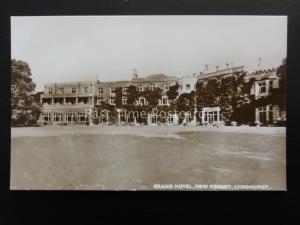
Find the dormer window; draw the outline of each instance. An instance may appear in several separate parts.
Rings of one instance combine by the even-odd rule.
[[[137,88],[139,92],[140,91],[143,91],[144,89],[142,84],[139,84]]]
[[[155,88],[155,85],[154,84],[151,84],[150,83],[149,88],[152,92]]]
[[[170,86],[169,82],[168,84],[165,84],[165,90],[169,90]]]
[[[186,90],[190,90],[190,84],[186,84]]]
[[[265,94],[266,92],[266,84],[267,83],[263,82],[258,84],[259,90],[259,94]]]

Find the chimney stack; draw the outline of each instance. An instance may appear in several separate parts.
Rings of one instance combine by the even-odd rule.
[[[133,69],[133,79],[137,79],[138,78],[137,69]]]

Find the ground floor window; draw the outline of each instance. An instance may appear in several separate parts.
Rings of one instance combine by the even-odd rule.
[[[68,123],[74,123],[75,121],[75,113],[66,113],[65,116],[65,121]]]
[[[169,124],[173,124],[174,121],[173,116],[174,115],[169,114],[168,117],[168,122]]]
[[[258,108],[259,114],[259,119],[260,123],[264,124],[265,123],[269,122],[273,122],[273,113],[272,106],[270,105],[268,106],[260,107]]]
[[[49,113],[44,113],[43,116],[43,121],[48,122],[51,120],[51,114]]]
[[[211,108],[207,107],[209,108],[204,108],[203,107],[201,116],[202,122],[202,124],[207,124],[209,125],[219,123],[222,121],[222,117],[220,112],[220,108],[218,107],[213,107]]]
[[[151,114],[149,115],[150,119],[149,122],[152,124],[156,124],[157,122],[157,115],[155,114]]]
[[[63,117],[62,113],[54,113],[54,122],[62,122]]]
[[[80,112],[78,115],[78,122],[85,122],[86,120],[86,113],[84,112]]]

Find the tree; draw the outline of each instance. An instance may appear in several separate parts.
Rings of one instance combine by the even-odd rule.
[[[11,117],[12,121],[12,126],[19,125],[26,125],[35,123],[38,119],[41,109],[39,103],[35,102],[33,94],[36,86],[31,77],[32,76],[30,67],[26,62],[19,60],[12,59],[11,64],[11,107],[12,113]]]
[[[154,107],[156,107],[158,104],[162,94],[162,90],[160,88],[156,88],[153,90],[151,90],[148,88],[142,92],[142,96],[146,98],[148,102],[148,105]]]
[[[195,102],[195,92],[193,91],[190,93],[184,93],[180,95],[176,101],[176,109],[180,114],[179,121],[178,119],[179,124],[181,124],[184,118],[181,116],[181,112],[185,112],[190,113],[190,119],[192,120],[194,116]]]
[[[121,87],[117,87],[116,89],[116,93],[115,102],[117,108],[121,108],[122,106],[122,99],[123,95],[122,93],[122,89]]]
[[[129,105],[133,105],[138,98],[139,96],[139,94],[135,86],[134,85],[130,85],[128,88],[128,103]]]
[[[236,76],[232,76],[225,78],[221,80],[220,88],[220,92],[219,105],[222,109],[223,117],[225,121],[232,121],[233,119],[233,115],[237,108],[244,104],[245,96],[246,93],[243,92],[244,78],[245,74],[236,74]]]
[[[198,81],[196,85],[196,102],[198,110],[200,110],[205,107],[214,107],[219,106],[220,88],[220,86],[217,80],[215,79],[210,79],[206,80]]]
[[[179,93],[178,91],[179,85],[177,82],[175,85],[170,86],[168,91],[166,92],[166,96],[167,95],[169,100],[175,100],[177,97]]]
[[[238,111],[238,108],[249,102],[249,96],[251,84],[245,84],[245,73],[241,73],[239,74],[233,74],[229,77],[217,79],[210,79],[206,80],[198,81],[196,85],[196,101],[198,110],[200,110],[204,107],[220,107],[224,118],[225,122],[229,122],[235,120],[235,111]]]

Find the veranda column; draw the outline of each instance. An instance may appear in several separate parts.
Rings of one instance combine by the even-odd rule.
[[[270,105],[267,105],[266,108],[266,122],[269,122],[270,118],[269,117]]]
[[[51,104],[54,105],[54,98],[51,98]]]
[[[259,110],[258,108],[255,108],[255,122],[258,126],[260,123]]]
[[[108,126],[109,122],[109,114],[107,110],[106,112],[106,121],[107,119],[106,123]]]
[[[78,97],[76,97],[75,100],[76,104],[78,104]]]
[[[121,120],[120,109],[117,109],[118,117],[118,125],[122,124],[121,123]]]

